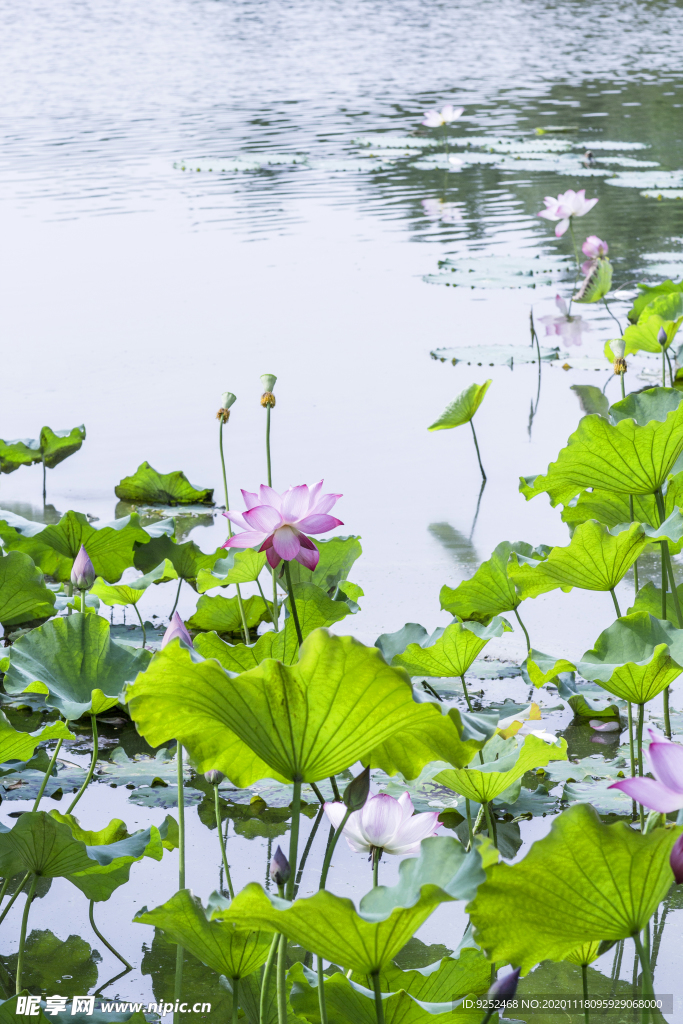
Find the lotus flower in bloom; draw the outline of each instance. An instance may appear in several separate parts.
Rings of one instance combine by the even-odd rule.
[[[190,647],[193,646],[191,637],[179,613],[175,611],[169,625],[165,632],[160,646],[163,648],[173,640],[178,638]]]
[[[571,189],[555,198],[551,197],[545,197],[544,201],[546,209],[540,212],[537,216],[553,221],[558,221],[555,230],[556,237],[560,237],[568,230],[571,217],[581,217],[587,214],[594,206],[598,202],[597,198],[586,200],[585,195],[585,188],[576,192]]]
[[[407,792],[397,799],[387,794],[372,795],[361,810],[353,812],[348,819],[343,832],[349,846],[356,852],[371,852],[374,847],[394,856],[418,853],[422,839],[437,835],[436,829],[442,826],[437,822],[439,811],[414,814],[411,798]],[[333,826],[338,829],[346,813],[346,806],[340,802],[324,804],[325,813]]]
[[[255,548],[265,552],[270,566],[275,568],[283,559],[287,561],[296,560],[309,569],[314,570],[319,560],[319,552],[314,543],[306,534],[323,533],[343,524],[341,520],[327,514],[342,494],[320,494],[323,483],[322,479],[311,488],[304,484],[290,488],[281,495],[266,485],[261,485],[259,493],[241,491],[248,510],[243,513],[228,511],[223,513],[231,522],[246,531],[228,539],[222,547]]]
[[[655,779],[640,777],[627,778],[611,785],[609,788],[617,788],[645,807],[665,814],[683,808],[683,747],[662,737],[655,737],[648,747],[648,755]]]
[[[80,590],[89,589],[93,585],[96,574],[92,563],[85,548],[82,544],[74,561],[71,572],[71,581],[72,585]]]
[[[455,107],[451,104],[447,104],[439,111],[435,109],[424,112],[424,119],[421,123],[425,126],[435,128],[452,122],[456,120],[464,113],[464,107]]]

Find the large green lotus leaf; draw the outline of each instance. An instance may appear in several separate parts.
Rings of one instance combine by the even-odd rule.
[[[648,581],[645,585],[638,590],[633,605],[626,610],[628,615],[635,612],[645,612],[657,619],[662,619],[662,590],[656,586],[652,581]],[[677,618],[672,594],[668,590],[666,606],[666,621],[673,624],[677,622]],[[683,608],[683,583],[676,588],[679,602]]]
[[[560,675],[556,681],[559,696],[568,703],[577,718],[615,719],[619,720],[619,706],[615,702],[602,699],[603,689],[596,683],[577,683],[574,676]]]
[[[193,639],[194,648],[205,658],[214,658],[229,672],[241,673],[255,667],[267,659],[275,659],[289,666],[297,662],[299,654],[299,645],[293,620],[289,616],[285,621],[284,628],[277,632],[269,631],[260,636],[254,645],[231,644],[220,638],[216,632],[201,632]]]
[[[67,720],[74,720],[87,712],[97,714],[117,704],[126,683],[147,667],[152,655],[148,650],[137,650],[110,639],[110,626],[105,619],[95,614],[87,614],[55,619],[19,638],[12,647],[9,655],[10,665],[3,682],[7,693],[44,692],[47,705],[58,709]]]
[[[4,557],[0,558],[0,622],[4,626],[14,626],[49,618],[54,614],[55,595],[44,583],[43,574],[28,555],[20,551],[11,551]]]
[[[677,409],[683,399],[681,392],[673,388],[653,387],[642,392],[632,393],[610,407],[609,418],[611,423],[615,424],[625,419],[632,419],[639,426],[643,426],[652,421],[665,422],[669,414]]]
[[[394,733],[430,715],[430,708],[415,701],[407,675],[400,669],[388,667],[376,648],[367,648],[350,637],[337,637],[318,629],[303,642],[298,663],[291,668],[271,659],[238,676],[229,675],[215,661],[193,662],[189,653],[171,644],[156,656],[149,669],[138,677],[127,693],[131,714],[143,736],[154,746],[174,737],[185,746],[201,772],[218,767],[237,785],[246,785],[266,776],[311,782],[339,773],[354,764],[365,752],[384,742]],[[250,766],[244,766],[244,752],[233,742],[236,737],[255,754]]]
[[[644,310],[653,303],[661,296],[683,291],[683,281],[675,283],[669,279],[655,286],[650,286],[640,283],[638,285],[640,292],[628,313],[628,318],[631,323],[637,323]]]
[[[134,567],[147,574],[165,560],[170,561],[179,578],[187,581],[194,586],[201,569],[212,570],[216,562],[224,556],[224,549],[220,547],[212,553],[205,554],[192,540],[178,545],[170,536],[164,535],[153,538],[148,543],[135,547]]]
[[[435,776],[435,781],[477,803],[487,803],[497,798],[516,781],[532,768],[545,767],[550,761],[567,759],[567,743],[563,738],[558,745],[549,743],[530,733],[524,739],[522,744],[518,745],[514,737],[505,742],[514,745],[514,749],[498,758],[470,768],[456,769],[448,769]]]
[[[242,630],[242,621],[238,597],[227,598],[220,595],[213,597],[204,595],[199,598],[196,610],[187,622],[188,629],[202,631],[215,631],[219,633],[234,633]],[[241,600],[248,628],[256,627],[263,621],[271,621],[270,606],[257,594]]]
[[[433,423],[427,430],[431,431],[454,428],[471,421],[479,408],[492,381],[490,378],[482,385],[473,384],[462,392],[447,408],[438,420]]]
[[[503,541],[495,548],[490,558],[481,564],[472,578],[464,581],[454,588],[445,585],[441,588],[440,597],[441,608],[462,619],[476,621],[487,624],[497,615],[517,608],[521,600],[516,591],[514,584],[508,575],[508,564],[510,553],[515,552],[529,558],[543,559],[550,549],[543,546],[536,549],[524,542],[512,542]]]
[[[316,569],[311,571],[296,561],[289,563],[293,586],[299,583],[310,583],[314,584],[333,596],[339,584],[347,580],[351,568],[362,552],[360,538],[356,536],[334,537],[328,540],[312,539],[318,549],[320,557]]]
[[[631,418],[624,419],[613,425],[597,414],[582,417],[576,432],[570,436],[567,446],[560,451],[557,461],[550,464],[546,475],[520,480],[520,490],[528,500],[541,493],[548,492],[552,505],[566,504],[586,487],[624,494],[651,494],[664,484],[683,448],[683,404],[668,413],[664,422],[654,419],[640,427]]]
[[[404,652],[409,645],[414,644],[421,646],[429,646],[439,638],[444,632],[444,627],[437,628],[431,636],[422,625],[415,623],[406,623],[400,630],[390,633],[380,635],[375,642],[375,646],[380,649],[387,663],[391,664],[394,657]]]
[[[459,768],[466,766],[496,731],[497,716],[465,713],[454,707],[449,708],[421,692],[415,694],[415,699],[420,701],[427,712],[411,725],[399,730],[381,744],[376,746],[361,759],[372,768],[380,768],[389,775],[401,774],[405,779],[411,780],[417,778],[428,763],[435,761],[442,761]]]
[[[649,542],[640,523],[633,523],[623,530],[614,535],[603,525],[593,520],[589,520],[577,527],[568,546],[564,547],[554,547],[546,560],[540,562],[521,557],[514,551],[511,555],[507,573],[517,588],[521,599],[533,598],[559,587],[566,591],[574,587],[590,590],[604,591],[613,589],[621,580]]]
[[[617,620],[600,634],[593,649],[585,653],[576,668],[584,678],[597,681],[610,692],[631,702],[645,703],[657,695],[683,672],[683,630],[673,629],[669,622],[658,619],[646,612],[634,612]]]
[[[455,622],[445,628],[440,636],[432,643],[424,647],[418,643],[409,644],[404,652],[394,657],[391,663],[402,667],[412,676],[423,674],[433,677],[463,676],[491,638],[502,636],[503,632],[511,631],[509,624],[500,617],[496,616],[487,627],[477,622]]]
[[[75,737],[69,730],[65,722],[59,721],[48,724],[36,732],[21,732],[14,729],[3,712],[0,709],[0,764],[10,760],[26,761],[32,756],[35,749],[39,743],[55,739],[74,739]]]
[[[47,468],[53,468],[80,449],[86,436],[86,431],[83,424],[70,430],[53,431],[50,427],[45,426],[40,430],[39,440],[42,460]]]
[[[622,338],[626,343],[625,356],[640,351],[644,351],[661,353],[662,348],[658,340],[658,334],[661,327],[665,330],[667,337],[666,349],[670,346],[683,320],[683,315],[673,319],[668,319],[654,313],[643,320],[643,314],[637,324],[627,327]]]
[[[260,967],[267,959],[273,935],[273,930],[251,930],[239,927],[235,922],[227,920],[212,920],[211,902],[206,910],[189,889],[182,889],[163,905],[150,911],[145,907],[135,915],[133,922],[152,925],[161,928],[169,938],[188,950],[202,962],[222,975],[232,979],[245,977]]]
[[[107,583],[100,577],[96,579],[90,591],[91,595],[97,597],[105,604],[109,606],[115,606],[135,604],[140,600],[147,588],[153,584],[167,582],[179,578],[170,560],[165,559],[162,563],[150,572],[127,584],[112,585]]]
[[[525,973],[544,959],[562,960],[580,944],[591,941],[627,938],[643,929],[672,884],[673,874],[669,864],[670,851],[682,829],[658,829],[643,835],[622,822],[605,826],[589,804],[579,804],[563,812],[554,820],[549,834],[533,844],[526,856],[515,865],[497,864],[487,869],[487,879],[467,909],[475,929],[474,937],[492,961],[520,966]]]
[[[358,912],[351,900],[339,897],[326,890],[321,890],[312,897],[290,902],[267,894],[257,883],[250,883],[236,897],[228,909],[214,915],[214,919],[225,918],[252,928],[268,928],[285,934],[289,939],[335,963],[367,975],[386,967],[417,929],[440,903],[470,898],[485,877],[480,853],[476,848],[466,854],[462,845],[455,839],[443,836],[422,841],[419,857],[406,859],[399,865],[399,883],[392,887],[379,886],[363,896]]]
[[[456,1000],[469,993],[482,994],[489,990],[491,979],[491,965],[479,948],[466,947],[456,956],[444,958],[424,968],[402,970],[394,963],[387,965],[380,974],[380,984],[383,992],[395,992],[402,989],[419,999],[431,1002],[444,1002],[449,999]],[[359,974],[351,978],[359,982],[364,979]]]
[[[87,870],[92,865],[83,842],[74,839],[68,826],[54,820],[48,813],[40,812],[25,812],[20,816],[11,830],[0,832],[0,874],[5,877],[28,871],[46,877],[62,877],[76,871]]]
[[[148,462],[143,462],[132,476],[124,477],[115,488],[115,495],[123,501],[153,503],[173,506],[187,504],[213,504],[213,488],[197,488],[190,484],[183,472],[177,471],[166,474],[161,474],[151,467]]]
[[[8,474],[23,466],[27,466],[41,461],[40,443],[34,439],[21,439],[6,441],[0,439],[0,473]]]
[[[200,569],[197,575],[197,589],[200,594],[215,587],[246,583],[256,581],[266,563],[266,553],[250,549],[239,550],[235,549],[230,549],[226,557],[217,559],[212,570]]]

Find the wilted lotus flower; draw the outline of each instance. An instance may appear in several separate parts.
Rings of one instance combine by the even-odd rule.
[[[161,644],[162,649],[173,640],[177,638],[190,647],[193,646],[191,637],[182,619],[177,611],[175,611],[168,627],[165,632]]]
[[[656,779],[641,777],[626,778],[613,784],[608,788],[617,788],[645,807],[665,814],[683,808],[683,747],[664,738],[658,738],[650,743],[647,753]]]
[[[489,989],[487,995],[489,999],[508,1000],[513,999],[516,993],[517,988],[521,971],[521,968],[517,968],[502,978],[497,980]]]
[[[287,858],[279,845],[270,863],[270,876],[274,883],[280,887],[285,885],[291,876],[291,868]]]
[[[327,514],[342,494],[321,494],[322,480],[309,489],[307,484],[291,487],[281,495],[266,485],[261,485],[259,493],[241,491],[248,510],[243,513],[227,511],[223,514],[234,524],[242,528],[246,532],[230,537],[222,547],[255,548],[266,552],[269,565],[274,568],[283,560],[296,560],[309,569],[314,570],[319,560],[319,551],[306,533],[323,533],[344,524],[339,520]]]
[[[93,585],[96,575],[93,565],[83,545],[82,544],[79,551],[74,561],[71,572],[71,582],[73,586],[80,590],[84,590],[88,589]]]
[[[216,769],[212,769],[204,773],[205,780],[210,784],[216,786],[220,784],[224,780],[225,776],[223,773]]]
[[[451,104],[447,104],[439,111],[435,109],[424,112],[424,119],[421,123],[426,126],[434,128],[450,123],[456,120],[464,113],[464,107],[455,107]]]
[[[675,880],[677,884],[683,884],[683,835],[680,835],[676,841],[672,849],[670,856],[670,865],[674,874]]]
[[[414,815],[411,798],[407,792],[397,799],[386,794],[381,794],[370,797],[361,810],[356,811],[350,815],[343,830],[343,834],[352,850],[359,852],[371,852],[373,848],[394,855],[418,853],[422,839],[437,835],[436,830],[442,825],[437,821],[439,812],[425,812]],[[346,813],[346,806],[340,802],[324,804],[325,813],[335,829],[339,827]]]
[[[593,235],[587,237],[582,246],[582,251],[589,259],[582,264],[582,270],[585,275],[590,272],[592,261],[608,256],[609,248],[607,243],[597,236]]]
[[[585,188],[576,192],[570,189],[556,197],[545,197],[544,201],[546,209],[540,212],[537,216],[553,221],[558,221],[555,231],[556,237],[560,237],[567,231],[572,217],[581,217],[587,214],[594,206],[598,202],[597,198],[589,200],[585,200]]]

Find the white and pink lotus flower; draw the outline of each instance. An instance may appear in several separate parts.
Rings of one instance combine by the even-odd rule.
[[[586,200],[585,195],[585,188],[576,192],[570,189],[556,197],[545,197],[544,201],[546,209],[541,211],[538,216],[549,220],[558,222],[555,229],[556,237],[561,237],[568,230],[572,217],[584,217],[598,203],[598,198]]]
[[[435,109],[424,112],[424,119],[421,123],[428,127],[434,128],[451,123],[461,117],[464,111],[464,107],[456,107],[451,104],[446,104],[440,111]]]
[[[414,814],[410,795],[406,792],[397,799],[387,794],[378,794],[370,797],[361,810],[353,812],[348,819],[342,833],[351,849],[357,852],[370,852],[374,849],[385,853],[399,856],[419,853],[421,840],[438,835],[436,830],[442,826],[438,821],[439,812],[425,812]],[[339,827],[346,813],[346,806],[340,802],[324,804],[325,813],[335,829]]]

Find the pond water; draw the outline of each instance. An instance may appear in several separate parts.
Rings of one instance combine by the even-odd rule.
[[[468,577],[502,539],[564,545],[568,530],[543,496],[527,504],[518,492],[518,477],[544,471],[581,418],[573,384],[605,384],[610,372],[601,350],[617,328],[603,306],[582,306],[582,331],[568,338],[556,332],[556,292],[569,295],[571,242],[537,217],[544,196],[582,187],[600,203],[579,227],[608,240],[615,269],[613,310],[623,322],[636,284],[683,273],[683,6],[670,3],[437,2],[217,0],[49,2],[7,0],[0,11],[2,299],[3,372],[2,437],[35,437],[44,423],[58,429],[85,422],[88,434],[81,451],[48,474],[45,509],[39,466],[1,477],[0,508],[45,522],[72,508],[106,522],[123,513],[113,487],[145,460],[163,473],[182,468],[195,484],[221,492],[215,412],[226,388],[238,396],[226,434],[231,499],[265,481],[264,413],[259,403],[261,373],[278,374],[273,422],[273,482],[276,489],[325,477],[326,487],[344,495],[336,507],[345,532],[361,535],[364,552],[351,577],[365,592],[360,613],[335,628],[372,644],[378,635],[418,621],[431,631],[451,618],[439,609],[439,589]],[[128,926],[135,910],[164,902],[176,889],[177,854],[133,867],[130,883],[98,911],[99,923],[135,968],[105,992],[133,1000],[172,990],[175,952],[146,926]],[[93,991],[117,972],[117,963],[89,931],[86,900],[59,879],[32,911],[32,926],[67,940],[47,989]],[[614,619],[610,595],[576,590],[529,601],[525,617],[535,647],[562,656],[579,656]],[[237,797],[227,846],[236,886],[265,879],[271,847],[286,835],[288,794],[267,792],[268,813],[248,817],[248,794]],[[82,799],[78,816],[93,829],[118,815],[132,828],[162,822],[174,794],[98,783]],[[189,788],[187,882],[204,900],[219,883],[220,853],[206,797]],[[435,349],[496,344],[528,346],[531,308],[544,344],[560,348],[560,359],[540,370],[534,363],[489,367],[431,357]],[[484,490],[468,432],[426,430],[461,389],[490,377],[494,381],[475,423],[489,482]],[[675,964],[682,917],[673,904],[657,964],[656,991],[681,993]],[[455,950],[465,925],[461,904],[430,917],[418,938]],[[548,728],[566,730],[572,758],[595,752],[588,728],[570,727],[571,713],[546,694]],[[466,108],[437,150],[420,145],[435,134],[419,126],[423,111],[448,102]],[[371,883],[358,881],[358,856],[341,846],[335,856],[333,889],[357,898]],[[519,675],[484,680],[474,696],[480,706],[529,695]],[[218,514],[183,521],[183,531],[209,552],[225,539],[225,520]],[[118,745],[130,756],[149,750],[130,725],[103,725],[105,761]],[[518,630],[491,642],[486,656],[512,666],[523,658],[525,640]],[[175,586],[166,583],[144,600],[144,616],[163,625],[174,602]],[[302,894],[315,890],[324,850],[324,822],[302,876]],[[0,959],[14,954],[21,910],[19,901],[3,925]],[[628,386],[656,382],[657,360],[634,359]],[[538,817],[520,824],[520,855],[550,824]],[[5,791],[0,818],[6,825],[32,802]],[[64,755],[75,764],[88,764],[88,733]],[[184,585],[178,609],[188,619],[197,596]],[[618,588],[623,609],[634,595],[631,573]],[[213,974],[214,1020],[224,1019]],[[381,862],[385,882],[396,877],[397,864]],[[200,991],[208,972],[196,969],[192,984]],[[605,386],[613,401],[620,392],[615,378]],[[628,949],[620,977],[631,978]],[[596,967],[610,974],[611,952]]]

